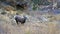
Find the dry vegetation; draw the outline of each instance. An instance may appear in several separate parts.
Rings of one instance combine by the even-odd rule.
[[[45,13],[41,13],[39,11],[28,11],[28,10],[26,10],[28,8],[24,7],[25,9],[24,11],[20,11],[20,10],[17,11],[17,10],[15,10],[15,8],[12,7],[13,7],[8,5],[6,6],[4,4],[0,5],[0,8],[2,7],[2,10],[0,9],[0,34],[60,34],[60,14],[54,15],[54,14],[52,14],[51,12],[50,13],[47,13],[45,14]],[[16,13],[19,13],[20,15],[22,14],[23,15],[23,14],[28,16],[28,18],[25,24],[24,25],[20,24],[18,25],[16,24],[16,22],[15,22],[14,18],[13,18]],[[1,14],[1,13],[3,11],[3,12],[6,12],[6,14]],[[41,18],[42,20],[40,20],[37,17],[39,17],[40,18],[42,16],[43,18]],[[43,21],[45,18],[47,21]],[[28,13],[26,14],[26,13]],[[8,1],[8,0],[7,0]],[[28,15],[27,14],[28,14]]]
[[[47,17],[47,19],[49,19],[49,21],[46,22],[42,22],[43,23],[35,21],[33,24],[33,21],[30,22],[30,21],[27,20],[27,22],[23,25],[20,24],[18,25],[16,24],[16,22],[14,21],[14,19],[10,19],[10,17],[6,15],[2,15],[0,14],[0,34],[60,34],[60,23],[59,22],[60,22],[60,15],[59,14],[58,15],[55,15],[51,17],[48,17],[52,15],[45,15],[45,17]],[[16,11],[14,12],[14,11],[10,11],[13,12],[14,15],[16,13]],[[32,19],[32,18],[29,18],[29,19]],[[11,14],[12,14],[12,13]],[[51,21],[50,21],[51,20]]]

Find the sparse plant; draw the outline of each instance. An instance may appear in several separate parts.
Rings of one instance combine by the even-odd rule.
[[[0,13],[3,15],[5,15],[7,13],[3,11],[3,12]]]

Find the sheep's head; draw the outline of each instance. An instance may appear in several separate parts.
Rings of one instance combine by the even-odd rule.
[[[26,21],[27,17],[25,16],[23,16]]]

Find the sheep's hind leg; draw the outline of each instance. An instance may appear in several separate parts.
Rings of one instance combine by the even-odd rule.
[[[20,23],[23,24],[25,23]]]

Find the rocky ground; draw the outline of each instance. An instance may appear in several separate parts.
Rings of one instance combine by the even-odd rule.
[[[26,14],[24,13],[19,13],[21,14],[25,14],[28,18],[25,24],[23,25],[19,24],[18,26],[14,20],[13,16],[15,15],[16,11],[5,11],[8,13],[3,15],[1,13],[3,10],[0,9],[0,34],[60,34],[60,14],[55,14],[57,15],[45,13],[33,12],[34,11],[29,12],[26,12]]]

